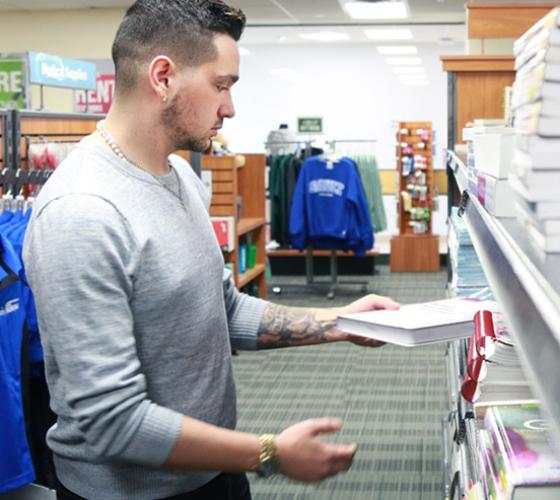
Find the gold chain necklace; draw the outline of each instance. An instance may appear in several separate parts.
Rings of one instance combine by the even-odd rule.
[[[150,172],[136,163],[127,158],[124,154],[121,148],[103,126],[103,121],[99,121],[96,126],[97,131],[118,158],[129,163],[134,166],[144,171],[157,180],[157,176],[155,176]],[[158,184],[164,188],[176,198],[177,198],[184,207],[183,196],[182,192],[181,181],[176,170],[173,167],[169,161],[168,165],[170,169],[174,174],[179,192],[175,192],[166,185],[158,180]]]

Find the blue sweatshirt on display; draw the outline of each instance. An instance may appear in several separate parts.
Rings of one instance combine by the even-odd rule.
[[[373,246],[374,238],[367,200],[356,165],[351,159],[344,157],[332,163],[320,156],[315,156],[306,160],[302,166],[296,186],[293,198],[290,217],[290,235],[292,243],[299,250],[311,245],[315,248],[352,250],[358,255],[362,255]]]
[[[0,269],[0,424],[0,495],[29,483],[35,479],[33,467],[26,436],[21,395],[21,351],[23,328],[26,313],[22,299],[22,283],[18,278],[23,264],[8,239],[0,235],[1,260],[3,265]]]

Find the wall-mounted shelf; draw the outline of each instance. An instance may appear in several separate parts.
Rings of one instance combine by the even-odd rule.
[[[475,196],[469,196],[464,217],[473,243],[490,285],[501,307],[507,322],[519,346],[519,354],[524,368],[534,390],[555,427],[556,436],[560,437],[560,255],[539,253],[532,245],[526,233],[513,214],[511,218],[496,218],[487,213]],[[461,191],[466,187],[464,174],[467,169],[458,156],[449,151],[448,162]]]

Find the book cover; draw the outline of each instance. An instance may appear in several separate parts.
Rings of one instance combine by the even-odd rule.
[[[460,298],[448,299],[402,306],[399,310],[379,310],[338,316],[337,327],[341,330],[357,335],[376,339],[385,342],[408,347],[436,343],[470,336],[473,331],[473,318],[477,311],[485,309],[495,312],[499,309],[494,301],[482,301]]]
[[[544,418],[537,404],[519,404],[517,405],[501,405],[487,408],[484,417],[484,428],[489,432],[491,443],[491,455],[500,477],[501,486],[507,498],[516,500],[522,498],[537,498],[541,500],[550,500],[560,498],[560,457],[554,448],[549,433],[549,424]]]

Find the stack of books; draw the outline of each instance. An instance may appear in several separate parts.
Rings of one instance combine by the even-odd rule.
[[[511,500],[524,499],[552,500],[560,498],[560,456],[556,450],[549,435],[549,424],[540,411],[538,404],[511,404],[480,407],[476,410],[482,454],[481,471],[486,491],[486,498]]]
[[[513,92],[512,102],[516,135],[516,146],[513,162],[513,170],[510,174],[510,183],[515,193],[518,218],[527,231],[531,240],[538,249],[547,253],[560,253],[560,197],[556,189],[560,182],[560,9],[556,8],[524,34],[514,45],[516,74]]]
[[[467,297],[478,292],[482,289],[488,286],[487,281],[467,229],[464,219],[458,216],[458,208],[453,206],[449,221],[448,244],[450,261],[452,268],[452,279],[449,285],[449,289],[452,295],[459,297]]]

